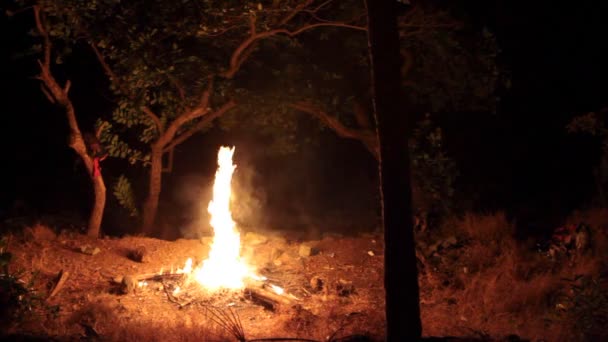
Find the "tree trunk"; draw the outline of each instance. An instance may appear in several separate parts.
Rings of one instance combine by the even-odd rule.
[[[407,132],[407,117],[400,102],[400,65],[399,40],[396,17],[397,1],[391,0],[366,0],[368,19],[368,36],[372,74],[372,86],[374,94],[374,111],[380,148],[379,164],[381,183],[382,213],[384,229],[385,249],[385,285],[386,297],[387,341],[415,341],[421,338],[421,326],[419,302],[419,292],[414,239],[412,213],[410,171]]]
[[[75,113],[71,102],[66,102],[65,108],[71,130],[70,137],[70,142],[69,146],[77,153],[82,160],[89,175],[93,189],[94,198],[93,199],[93,206],[90,213],[87,230],[87,235],[95,238],[99,237],[106,200],[106,187],[101,173],[95,177],[94,163],[89,155],[81,133],[75,118]]]
[[[90,214],[88,225],[87,235],[95,238],[99,237],[101,224],[105,207],[106,197],[106,189],[105,184],[101,175],[97,176],[91,176],[91,182],[93,186],[94,194],[94,202],[93,207]]]
[[[142,231],[145,235],[149,235],[152,231],[157,212],[161,189],[162,175],[162,168],[163,146],[155,143],[152,147],[151,156],[151,162],[148,191],[149,192],[144,204],[143,211],[143,216]]]
[[[34,17],[38,31],[43,38],[43,42],[44,60],[39,60],[40,72],[38,78],[43,82],[42,91],[49,101],[64,108],[70,131],[70,140],[69,145],[79,156],[83,161],[86,168],[89,173],[94,192],[94,204],[89,219],[87,230],[87,235],[95,238],[99,237],[101,225],[106,199],[106,188],[101,173],[96,176],[94,163],[87,151],[87,147],[84,141],[76,118],[74,106],[68,95],[72,83],[68,80],[65,85],[61,87],[51,72],[51,50],[52,46],[49,34],[45,28],[39,6],[33,6],[34,12]]]

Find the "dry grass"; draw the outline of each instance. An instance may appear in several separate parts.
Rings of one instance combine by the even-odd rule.
[[[491,243],[493,244],[502,240],[502,239],[511,237],[514,232],[514,227],[511,223],[507,221],[505,213],[501,211],[496,213],[484,214],[467,213],[461,218],[454,219],[450,222],[456,231],[470,239],[482,243]]]
[[[181,320],[176,322],[171,320],[161,321],[147,321],[145,315],[136,319],[125,320],[123,316],[119,315],[121,309],[120,305],[102,301],[94,301],[72,314],[69,320],[73,326],[80,326],[87,338],[94,339],[99,336],[108,341],[233,341],[234,337],[229,337],[225,331],[209,320],[201,322],[195,322],[187,315],[183,315]]]
[[[606,233],[608,214],[604,211],[593,211],[574,215],[570,222],[584,222],[592,227],[594,244],[590,251],[571,260],[555,262],[513,239],[513,225],[508,222],[504,213],[480,215],[467,214],[463,219],[450,221],[447,231],[465,241],[465,245],[461,248],[446,252],[435,272],[435,278],[443,278],[443,284],[448,286],[435,287],[426,300],[432,303],[444,303],[428,308],[422,307],[425,332],[430,335],[445,335],[448,331],[452,333],[489,335],[497,338],[512,333],[524,338],[554,341],[586,340],[596,327],[581,328],[574,314],[579,315],[587,308],[558,309],[564,299],[558,295],[570,293],[571,286],[563,279],[571,279],[578,275],[599,277],[608,248]],[[585,298],[589,300],[599,300],[599,298]],[[423,277],[421,288],[425,286]],[[596,330],[592,336],[598,337]]]

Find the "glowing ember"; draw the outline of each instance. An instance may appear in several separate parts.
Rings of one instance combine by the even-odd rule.
[[[213,190],[213,198],[209,204],[208,211],[211,215],[211,225],[214,231],[214,236],[208,259],[203,262],[202,267],[195,269],[192,273],[195,280],[211,291],[217,290],[221,288],[236,289],[244,287],[243,279],[250,274],[249,267],[240,259],[240,235],[236,228],[230,211],[231,182],[233,173],[236,167],[231,161],[235,148],[221,147],[218,153],[218,168],[216,172]],[[190,259],[182,272],[190,273],[192,262]]]
[[[284,289],[278,286],[271,284],[270,285],[270,286],[274,292],[280,295],[284,293]]]

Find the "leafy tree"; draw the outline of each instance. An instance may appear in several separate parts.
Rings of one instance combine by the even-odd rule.
[[[37,78],[41,81],[41,88],[44,94],[50,102],[64,109],[70,130],[69,145],[79,156],[87,169],[94,192],[93,204],[87,225],[87,235],[94,237],[99,237],[106,200],[106,187],[101,172],[94,158],[96,152],[91,149],[86,143],[77,120],[75,107],[69,95],[71,80],[65,80],[63,87],[53,72],[54,65],[61,62],[62,53],[58,53],[55,37],[57,33],[42,7],[36,5],[24,8],[33,11],[35,27],[32,33],[39,38],[39,44],[34,45],[33,50],[40,53],[42,57],[38,61],[40,72]],[[63,48],[60,42],[59,49]]]
[[[195,133],[208,126],[214,119],[235,108],[237,91],[230,86],[241,66],[258,50],[258,42],[280,36],[293,37],[316,27],[335,26],[361,29],[361,27],[342,21],[320,19],[319,14],[326,11],[327,3],[319,1],[263,1],[256,3],[233,1],[188,0],[177,3],[161,1],[110,1],[40,0],[39,5],[46,13],[54,28],[51,35],[63,41],[66,47],[82,42],[91,48],[109,79],[117,105],[110,123],[103,125],[102,139],[110,145],[110,153],[150,167],[149,192],[143,208],[143,231],[149,233],[155,218],[161,188],[162,172],[171,169],[170,161],[173,149]],[[123,128],[129,133],[137,132],[136,140],[127,145]],[[163,165],[163,155],[169,155],[169,165]]]
[[[244,126],[283,139],[276,144],[286,153],[294,148],[299,112],[309,113],[341,136],[360,140],[374,156],[378,158],[378,144],[373,133],[370,112],[371,104],[368,60],[364,9],[360,1],[262,1],[256,4],[233,1],[187,0],[177,4],[158,1],[146,2],[43,0],[39,2],[52,24],[52,35],[65,50],[81,41],[90,47],[108,77],[117,105],[110,122],[103,124],[102,139],[108,144],[111,155],[126,158],[133,163],[140,162],[150,168],[148,195],[143,208],[143,225],[145,233],[150,231],[158,205],[163,171],[170,171],[174,148],[221,116],[222,127]],[[490,34],[485,34],[473,43],[486,46],[473,55],[457,36],[461,25],[448,13],[431,6],[402,6],[399,21],[401,52],[405,62],[401,70],[405,80],[402,84],[411,105],[403,111],[424,112],[429,108],[437,110],[461,110],[479,107],[492,91],[499,77],[494,69],[495,45]]]
[[[407,113],[411,122],[418,122],[417,129],[403,134],[411,137],[415,203],[424,216],[432,212],[444,213],[450,210],[454,194],[455,164],[446,156],[441,132],[425,113],[447,112],[494,111],[497,103],[496,90],[504,79],[504,73],[497,63],[499,50],[494,36],[486,28],[481,30],[464,25],[462,18],[452,11],[424,2],[418,2],[408,5],[398,5],[398,23],[402,64],[401,96],[406,100],[402,108],[403,116]],[[278,45],[277,41],[265,42],[270,50],[281,51],[277,63],[263,65],[254,61],[240,72],[254,74],[253,80],[267,74],[274,81],[256,89],[244,87],[243,92],[258,100],[252,104],[247,113],[263,109],[268,119],[260,121],[258,116],[242,113],[237,122],[256,120],[264,124],[269,121],[278,123],[290,132],[297,130],[295,112],[308,114],[341,137],[358,140],[375,158],[379,160],[379,147],[371,114],[370,80],[368,75],[369,65],[365,35],[356,30],[342,31],[327,27],[321,35],[297,37],[297,43]],[[291,141],[280,144],[286,148]],[[225,118],[239,114],[235,112]],[[296,136],[291,132],[287,137]],[[247,125],[257,125],[253,121]]]

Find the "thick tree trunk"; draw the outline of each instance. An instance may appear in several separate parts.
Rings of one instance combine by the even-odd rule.
[[[385,240],[385,289],[386,293],[387,341],[415,341],[421,338],[421,325],[419,303],[419,292],[412,218],[411,187],[406,115],[400,102],[400,64],[399,41],[396,18],[397,0],[366,0],[368,16],[368,32],[374,96],[374,109],[380,146],[380,166],[382,209]]]
[[[157,213],[161,189],[162,175],[162,168],[163,146],[158,144],[152,146],[151,157],[151,161],[148,190],[149,192],[144,204],[143,213],[142,232],[146,235],[151,235]]]
[[[94,203],[89,218],[87,235],[94,237],[99,237],[101,224],[105,207],[106,193],[106,189],[105,184],[101,175],[97,176],[98,177],[92,176],[91,179],[92,183],[94,192]]]
[[[101,173],[96,177],[94,167],[94,162],[87,152],[86,145],[83,139],[75,118],[74,109],[71,102],[65,103],[65,108],[71,130],[70,141],[70,146],[79,156],[82,160],[89,175],[93,189],[93,203],[88,222],[87,235],[95,238],[99,237],[106,200],[106,187]]]

